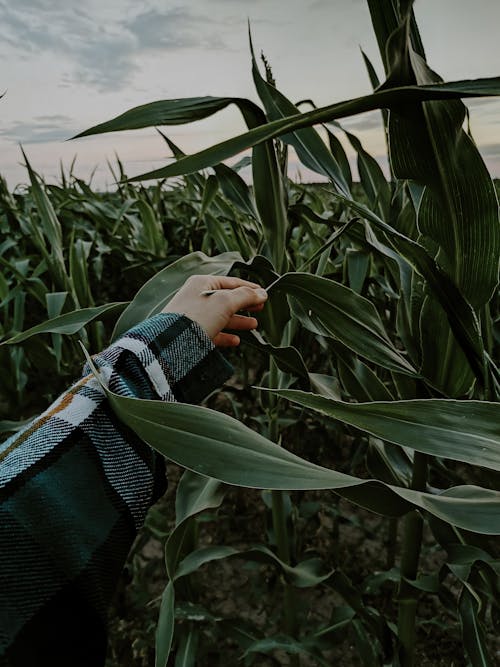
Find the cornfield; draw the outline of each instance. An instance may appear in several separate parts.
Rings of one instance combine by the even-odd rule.
[[[429,67],[410,0],[367,0],[384,68],[384,83],[367,57],[363,55],[374,92],[324,107],[295,105],[277,87],[266,59],[260,68],[250,39],[252,74],[260,105],[243,98],[196,97],[148,103],[83,132],[79,136],[195,122],[235,104],[248,128],[243,134],[188,156],[163,131],[159,132],[176,159],[158,170],[128,178],[118,161],[115,193],[98,193],[71,173],[62,172],[59,185],[46,186],[25,157],[30,186],[13,193],[0,181],[0,362],[4,375],[0,393],[0,429],[5,435],[22,427],[77,376],[84,360],[79,342],[92,354],[150,315],[157,314],[191,274],[233,274],[259,282],[270,294],[256,332],[243,334],[241,349],[231,353],[237,378],[202,406],[124,398],[105,389],[116,416],[172,463],[169,495],[152,510],[130,557],[127,572],[135,588],[135,606],[149,613],[143,634],[115,620],[108,665],[217,665],[239,660],[245,665],[416,665],[495,665],[499,661],[500,599],[500,444],[499,297],[500,218],[496,189],[466,124],[465,98],[500,95],[500,78],[445,82]],[[378,108],[387,139],[390,179],[353,133],[343,129],[342,119]],[[308,186],[289,180],[287,155],[292,147],[301,163],[327,182]],[[242,587],[231,606],[210,593],[212,572],[216,583],[228,575]],[[348,143],[356,155],[360,181],[355,183],[345,148]],[[250,148],[252,153],[231,168],[223,162]],[[251,164],[252,186],[238,173]],[[376,553],[366,554],[366,543],[376,543]],[[161,555],[155,562],[150,553],[161,544]]]

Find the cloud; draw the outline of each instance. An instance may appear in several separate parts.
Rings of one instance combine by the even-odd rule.
[[[140,68],[140,57],[149,53],[190,48],[217,49],[226,48],[219,30],[224,23],[181,6],[162,9],[142,6],[139,12],[134,9],[136,5],[124,2],[111,14],[108,6],[98,7],[90,14],[83,10],[74,2],[65,3],[59,0],[17,0],[15,4],[0,0],[2,19],[0,27],[0,49],[5,50],[6,46],[16,50],[24,58],[42,53],[64,58],[70,68],[62,80],[62,85],[75,82],[83,83],[105,92],[114,92],[128,86]]]
[[[142,50],[165,50],[189,48],[223,48],[223,42],[219,34],[212,29],[207,32],[199,29],[215,22],[208,17],[195,15],[184,7],[178,7],[170,10],[162,11],[150,9],[139,14],[126,24],[126,27],[136,39],[138,48]]]
[[[75,130],[71,125],[71,119],[63,115],[58,114],[54,115],[49,115],[39,116],[33,119],[33,122],[29,123],[18,121],[6,127],[0,129],[0,138],[3,138],[12,143],[20,143],[24,145],[64,141],[74,134]]]

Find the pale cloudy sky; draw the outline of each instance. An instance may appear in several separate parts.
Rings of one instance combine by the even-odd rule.
[[[95,183],[101,187],[113,180],[105,163],[118,153],[130,176],[167,163],[166,147],[153,129],[88,138],[65,143],[66,139],[133,106],[160,99],[208,95],[241,96],[258,101],[252,84],[247,36],[247,18],[251,21],[255,49],[266,52],[279,87],[293,102],[309,97],[321,106],[371,92],[359,48],[363,48],[383,76],[366,2],[359,0],[184,0],[145,0],[141,3],[119,0],[0,0],[0,92],[7,91],[0,103],[0,172],[12,187],[27,180],[18,144],[22,143],[34,168],[50,180],[57,176],[60,159],[67,166],[77,154],[76,173],[85,179],[96,166]],[[500,75],[500,1],[493,0],[416,0],[415,9],[430,65],[447,80]],[[203,122],[163,129],[188,154],[245,130],[238,112],[230,108]],[[470,102],[473,134],[493,175],[500,178],[500,98]],[[378,111],[344,123],[361,138],[366,148],[383,161],[384,147]]]

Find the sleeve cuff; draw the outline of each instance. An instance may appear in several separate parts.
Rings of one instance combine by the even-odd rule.
[[[224,383],[233,373],[233,368],[218,351],[211,340],[201,326],[184,315],[176,313],[160,313],[132,328],[104,352],[98,356],[99,362],[107,362],[112,366],[122,350],[127,350],[134,355],[148,377],[154,390],[161,400],[172,400],[172,392],[175,400],[191,403],[197,403],[216,388]]]

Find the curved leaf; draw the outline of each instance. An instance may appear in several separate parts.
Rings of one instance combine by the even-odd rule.
[[[289,273],[281,277],[270,287],[269,292],[280,291],[292,296],[292,309],[305,328],[323,335],[332,336],[360,355],[388,369],[412,375],[418,375],[411,365],[397,350],[388,336],[376,309],[372,303],[352,290],[335,281],[305,273]],[[295,300],[299,303],[300,308],[294,307]]]
[[[500,404],[483,401],[460,401],[445,399],[418,399],[403,401],[381,401],[366,403],[347,403],[297,390],[270,390],[294,402],[350,424],[380,438],[411,449],[440,457],[464,462],[500,471]]]
[[[276,554],[266,547],[258,545],[247,549],[238,549],[228,546],[215,545],[201,548],[188,554],[180,563],[175,573],[176,580],[193,573],[203,565],[212,561],[233,557],[260,562],[268,563],[278,567],[289,583],[299,588],[313,587],[327,580],[333,572],[321,573],[322,561],[316,557],[300,563],[293,567],[282,561]]]
[[[175,574],[191,529],[194,516],[207,509],[219,507],[223,499],[224,490],[218,480],[201,476],[187,469],[183,475],[179,483],[176,496],[176,526],[168,538],[165,548],[165,558],[167,570],[170,579],[163,593],[157,628],[156,643],[156,667],[164,667],[167,663],[173,638],[175,621],[175,589],[174,584]]]
[[[128,302],[114,302],[99,307],[85,308],[60,315],[44,322],[14,336],[7,340],[1,342],[0,346],[20,343],[35,335],[43,333],[75,334],[90,322],[107,313],[123,310],[128,304]]]
[[[329,488],[358,504],[379,513],[393,516],[407,512],[413,506],[419,507],[450,523],[471,531],[487,534],[500,534],[500,493],[472,486],[457,487],[436,496],[408,489],[390,486],[373,480],[363,480],[310,463],[294,455],[228,416],[202,407],[176,403],[166,403],[118,396],[103,386],[112,408],[119,418],[141,438],[163,454],[184,467],[233,485],[277,490],[322,489]],[[97,379],[99,374],[88,357]]]
[[[463,587],[459,600],[459,608],[464,646],[471,662],[474,667],[494,667],[488,651],[484,628],[480,618],[480,605],[468,589]]]
[[[176,163],[129,179],[133,181],[163,178],[194,172],[219,163],[251,147],[273,138],[314,125],[380,108],[388,108],[405,103],[410,104],[426,100],[447,99],[500,95],[500,77],[487,78],[421,86],[405,86],[388,90],[381,90],[369,95],[334,104],[301,114],[297,114],[265,124],[228,140],[177,161]]]
[[[243,343],[256,350],[269,355],[273,357],[277,365],[283,372],[288,373],[307,379],[309,375],[302,356],[296,348],[292,346],[285,346],[279,347],[266,343],[258,331],[253,330],[247,333],[243,332],[239,334]]]
[[[92,127],[72,137],[73,139],[91,135],[165,125],[175,125],[188,123],[206,118],[234,103],[241,109],[244,114],[259,108],[248,100],[242,98],[205,96],[180,99],[162,100],[135,107],[110,120]]]

